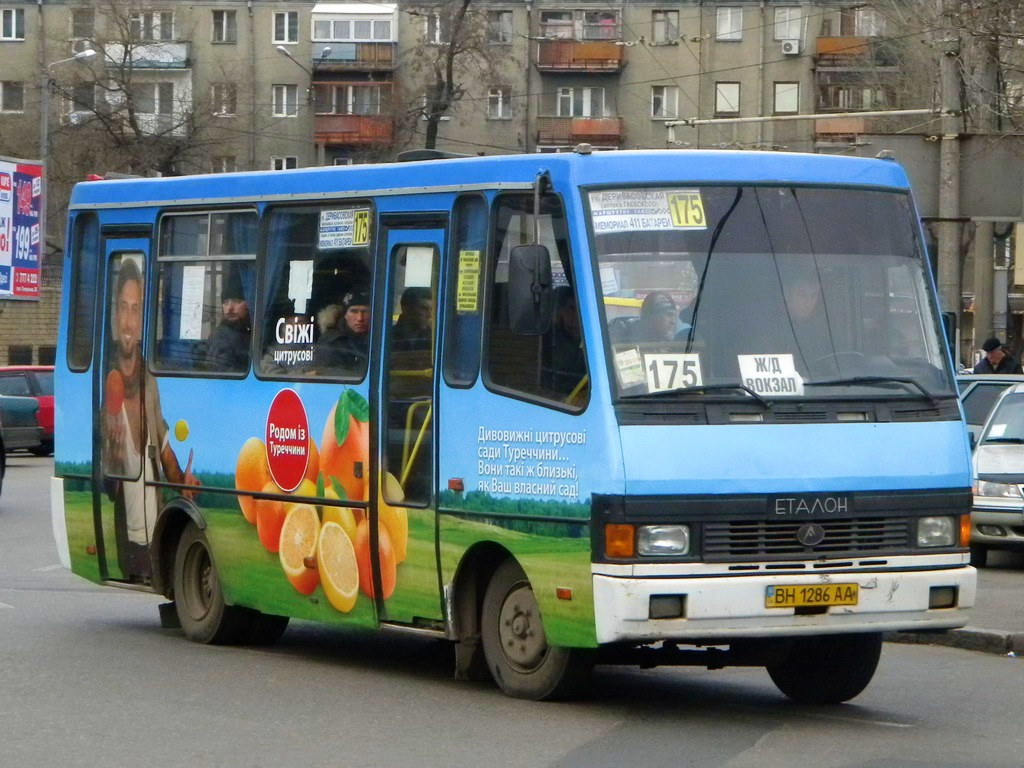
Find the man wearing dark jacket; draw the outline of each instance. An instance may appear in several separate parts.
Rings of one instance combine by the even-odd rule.
[[[977,363],[973,370],[974,374],[1019,374],[1024,373],[1020,362],[1009,353],[1003,346],[1001,341],[996,336],[988,339],[983,343],[982,348],[985,353],[984,357]]]

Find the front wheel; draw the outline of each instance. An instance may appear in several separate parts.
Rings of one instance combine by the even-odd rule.
[[[243,613],[225,603],[216,568],[205,535],[194,523],[189,523],[179,541],[174,562],[174,599],[182,630],[190,640],[206,644],[221,644],[239,642],[250,625]]]
[[[586,681],[593,664],[593,654],[585,650],[548,645],[539,607],[529,581],[519,564],[514,559],[508,559],[497,569],[486,589],[481,616],[481,631],[483,650],[490,673],[503,692],[512,697],[534,700],[564,698],[578,691]]]
[[[880,656],[882,641],[881,633],[830,635],[798,639],[792,642],[782,659],[766,666],[772,680],[785,695],[798,702],[811,704],[840,703],[855,697],[865,689],[874,675]]]

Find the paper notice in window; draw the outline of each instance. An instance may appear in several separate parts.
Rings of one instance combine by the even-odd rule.
[[[198,340],[202,338],[202,318],[206,268],[201,265],[188,265],[183,267],[182,276],[181,301],[181,312],[179,324],[179,339]]]
[[[479,290],[480,260],[480,250],[462,250],[459,255],[456,307],[457,314],[476,314],[479,310],[478,298]]]
[[[792,354],[763,354],[759,355],[737,355],[742,383],[757,394],[764,396],[802,396],[804,392],[804,381],[796,370]]]
[[[630,388],[644,384],[645,380],[643,365],[638,351],[634,348],[615,353],[615,366],[620,385],[624,389]]]

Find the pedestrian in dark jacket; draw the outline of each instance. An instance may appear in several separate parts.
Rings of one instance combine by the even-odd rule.
[[[985,355],[975,366],[973,370],[974,374],[1019,374],[1024,373],[1020,362],[1006,349],[998,338],[993,337],[986,340],[982,346]]]

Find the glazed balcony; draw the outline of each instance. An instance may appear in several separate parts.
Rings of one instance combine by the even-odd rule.
[[[819,37],[816,42],[815,55],[817,70],[860,70],[898,67],[899,60],[892,46],[881,38],[858,36],[842,36],[840,37]]]
[[[625,66],[625,46],[609,40],[593,41],[583,41],[555,39],[539,41],[537,64],[538,69],[543,72],[592,72],[611,73],[620,72]]]
[[[584,142],[603,145],[620,145],[623,138],[623,119],[618,117],[591,118],[587,117],[537,117],[537,143],[543,145],[564,145]]]
[[[128,66],[134,69],[187,69],[191,68],[191,42],[157,41],[153,42],[134,43],[129,46],[118,43],[105,45],[103,52],[105,65],[113,67]]]
[[[311,66],[315,72],[368,71],[393,71],[396,66],[396,42],[329,42],[314,44],[311,60]],[[330,49],[325,56],[324,49]]]
[[[316,114],[314,120],[315,142],[326,144],[357,145],[388,144],[394,141],[394,127],[392,117],[387,115]]]

